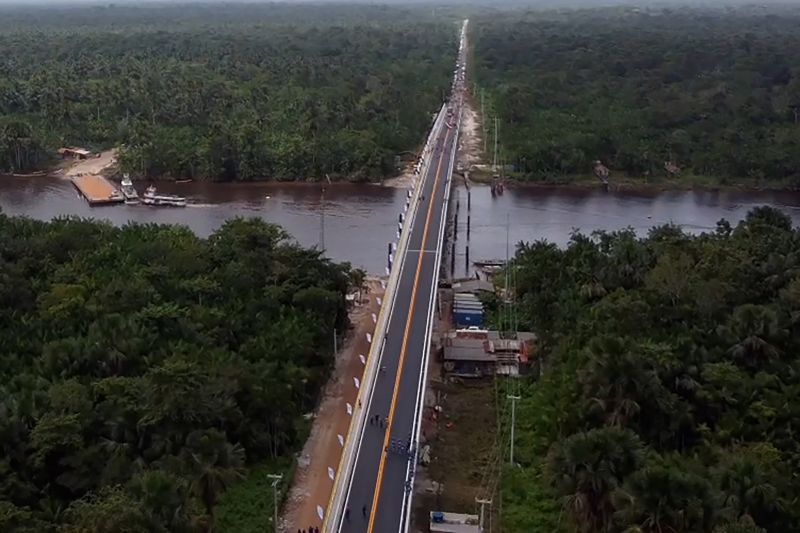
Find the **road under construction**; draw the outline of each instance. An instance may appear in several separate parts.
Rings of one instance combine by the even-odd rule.
[[[398,243],[390,247],[389,268],[390,276],[359,395],[324,519],[323,531],[342,533],[406,532],[409,527],[420,430],[440,267],[452,176],[456,156],[465,86],[467,20],[461,26],[458,53],[451,94],[437,116],[424,149],[417,179],[408,193],[406,207],[398,226]]]

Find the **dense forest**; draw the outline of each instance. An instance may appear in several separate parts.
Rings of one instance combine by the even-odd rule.
[[[543,180],[590,174],[597,159],[610,169],[613,177],[632,176],[637,181],[667,177],[716,183],[745,183],[795,187],[800,185],[800,8],[790,7],[696,8],[678,7],[641,9],[626,7],[565,11],[500,12],[475,18],[472,28],[478,103],[483,90],[490,137],[492,116],[498,116],[501,158],[523,179]]]
[[[215,523],[215,506],[226,489],[244,477],[252,464],[292,456],[305,438],[302,415],[313,408],[332,365],[332,333],[347,328],[345,292],[364,281],[362,272],[323,258],[318,250],[300,248],[278,227],[256,220],[233,219],[204,241],[180,226],[128,225],[121,228],[86,220],[57,218],[50,223],[0,216],[0,532],[180,532],[209,531]]]
[[[722,219],[714,232],[690,237],[674,226],[654,227],[646,238],[637,238],[632,231],[573,235],[566,249],[544,242],[520,245],[514,261],[522,321],[541,335],[542,378],[524,385],[517,413],[517,466],[506,468],[503,489],[504,531],[522,533],[564,531],[607,532],[651,532],[778,533],[800,531],[800,440],[794,429],[800,422],[800,232],[785,214],[772,208],[758,207],[734,228]]]
[[[132,176],[225,179],[316,179],[323,178],[374,179],[396,172],[396,156],[416,150],[442,101],[456,52],[457,24],[435,21],[428,10],[370,6],[250,4],[189,6],[148,6],[0,8],[0,171],[25,171],[44,163],[59,145],[86,145],[95,149],[121,146],[121,167]]]

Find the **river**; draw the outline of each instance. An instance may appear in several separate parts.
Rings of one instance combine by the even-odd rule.
[[[755,205],[771,205],[782,209],[800,226],[800,193],[789,192],[695,191],[639,192],[565,188],[510,188],[501,197],[493,198],[488,187],[474,186],[471,192],[469,259],[503,259],[506,253],[506,225],[512,250],[516,242],[546,239],[563,245],[574,228],[589,233],[595,229],[614,230],[630,226],[643,235],[651,226],[671,222],[683,226],[689,233],[713,230],[718,220],[724,218],[735,224]],[[118,205],[90,208],[68,181],[58,178],[30,178],[0,177],[0,210],[9,215],[24,215],[44,220],[62,215],[100,218],[119,225],[129,222],[184,224],[205,238],[229,218],[255,216],[282,226],[303,245],[319,245],[322,233],[322,197],[320,184],[240,183],[159,183],[159,191],[186,196],[193,204],[184,209]],[[336,184],[326,188],[324,206],[324,236],[326,252],[336,261],[348,261],[373,273],[384,273],[387,242],[395,238],[397,219],[405,198],[405,190],[372,185]],[[466,273],[466,190],[459,187],[460,211],[456,249],[456,274]]]

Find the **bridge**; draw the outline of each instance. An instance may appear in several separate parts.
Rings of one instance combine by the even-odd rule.
[[[406,532],[410,526],[411,506],[429,358],[429,353],[450,188],[457,149],[464,87],[467,21],[463,21],[458,56],[450,98],[437,115],[422,154],[417,179],[407,195],[406,207],[398,226],[398,242],[389,258],[390,274],[362,384],[324,520],[323,531],[341,533],[373,533]]]

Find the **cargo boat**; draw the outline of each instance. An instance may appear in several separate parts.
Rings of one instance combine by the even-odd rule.
[[[125,203],[129,205],[138,204],[140,199],[138,194],[133,185],[133,183],[129,176],[126,173],[120,183],[122,195],[125,199]]]
[[[141,200],[143,204],[151,206],[185,207],[187,203],[185,198],[177,195],[161,194],[157,193],[155,186],[151,185],[147,189],[143,195]]]

